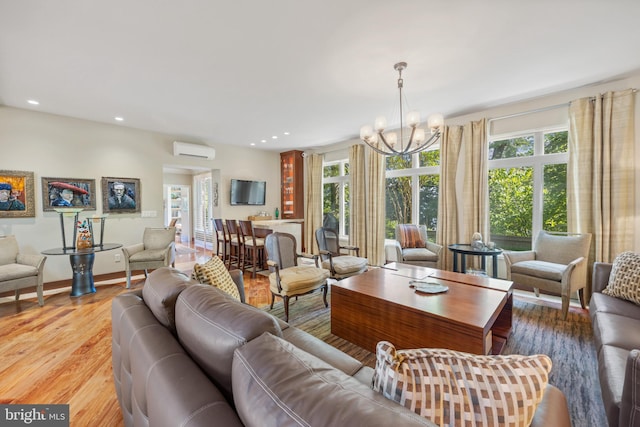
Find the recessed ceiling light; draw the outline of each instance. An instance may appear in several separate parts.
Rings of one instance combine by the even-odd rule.
[[[252,142],[253,143],[250,143],[251,146],[255,146],[256,144]]]
[[[123,117],[116,116],[118,117],[114,117],[114,120],[121,122],[125,120],[124,119]]]
[[[288,132],[284,132],[284,135],[288,135],[287,136],[291,134]]]
[[[259,142],[263,143],[266,143],[268,141],[264,139]]]
[[[30,99],[26,101],[28,102],[28,103],[32,105],[39,105],[39,101],[31,99]]]
[[[275,140],[275,139],[279,138],[278,137],[274,135],[275,136],[270,137]]]

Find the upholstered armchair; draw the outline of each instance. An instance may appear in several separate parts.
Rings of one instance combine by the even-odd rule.
[[[355,246],[344,246],[339,244],[339,239],[337,233],[332,229],[321,227],[316,230],[315,235],[320,253],[320,257],[322,268],[329,270],[332,278],[338,280],[365,272],[368,268],[368,259],[359,256],[359,248]],[[341,249],[355,254],[355,256],[342,254]]]
[[[170,266],[175,267],[175,245],[176,227],[167,227],[165,228],[145,228],[143,235],[143,242],[130,246],[122,248],[124,254],[127,283],[126,287],[130,289],[131,283],[131,272],[137,270],[143,270],[147,278],[147,270]]]
[[[435,243],[428,241],[426,227],[425,225],[405,224],[398,224],[395,230],[396,240],[385,246],[386,262],[397,262],[434,268],[438,268],[442,252],[443,247]]]
[[[273,309],[275,297],[283,298],[286,322],[289,318],[289,301],[291,297],[295,297],[321,290],[325,307],[328,307],[327,296],[328,287],[327,280],[330,275],[329,271],[318,266],[318,255],[302,254],[296,253],[296,240],[292,234],[275,232],[266,236],[265,241],[265,248],[267,256],[267,263],[271,272],[269,276],[270,290],[272,295],[270,308]],[[298,265],[298,257],[314,259],[314,265]]]
[[[46,257],[41,255],[29,254],[20,253],[17,241],[13,235],[0,237],[0,292],[15,291],[15,299],[19,301],[20,290],[25,288],[34,287],[36,291],[39,306],[44,306],[43,291],[43,271]]]
[[[538,235],[531,251],[505,251],[503,254],[506,266],[507,278],[517,284],[532,287],[537,297],[540,289],[560,294],[562,301],[562,315],[565,320],[567,316],[571,294],[577,290],[582,308],[585,308],[584,288],[586,287],[587,273],[587,261],[590,248],[591,234],[565,233],[553,233],[542,230]]]

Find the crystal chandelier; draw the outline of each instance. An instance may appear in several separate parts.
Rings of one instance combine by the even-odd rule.
[[[429,138],[426,137],[425,129],[419,128],[420,122],[420,113],[417,111],[410,111],[406,117],[406,124],[410,129],[404,129],[403,118],[403,85],[402,72],[407,66],[407,62],[400,62],[394,65],[394,69],[398,71],[398,83],[400,106],[400,119],[399,138],[397,132],[390,132],[384,133],[387,126],[387,119],[383,116],[376,117],[374,127],[367,125],[363,126],[360,131],[360,138],[372,149],[381,154],[389,156],[412,154],[426,149],[437,142],[441,134],[441,129],[443,125],[443,118],[442,114],[434,114],[428,117],[427,126],[430,130],[431,134]],[[408,138],[405,138],[406,131],[410,131]]]

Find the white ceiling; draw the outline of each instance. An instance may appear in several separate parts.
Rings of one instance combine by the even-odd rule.
[[[358,136],[359,128],[381,114],[390,115],[397,106],[395,62],[409,62],[403,76],[409,105],[426,116],[436,111],[450,117],[498,105],[637,73],[640,69],[640,0],[487,0],[483,1],[461,0],[246,0],[224,1],[200,0],[0,0],[0,104],[114,124],[115,115],[125,118],[119,125],[171,134],[184,141],[231,144],[277,150],[318,147]],[[39,107],[26,104],[28,98],[40,101]]]

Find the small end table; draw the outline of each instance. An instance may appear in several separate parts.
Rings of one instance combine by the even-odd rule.
[[[49,255],[69,255],[70,259],[70,263],[73,271],[72,286],[72,290],[70,295],[74,297],[96,292],[94,284],[93,275],[92,271],[96,252],[108,251],[122,247],[122,244],[112,243],[103,243],[105,244],[95,246],[91,248],[82,249],[68,248],[55,248],[42,251],[42,254]]]
[[[453,244],[448,246],[449,250],[453,253],[453,271],[465,273],[466,271],[466,255],[481,256],[481,268],[486,271],[486,256],[492,256],[492,277],[497,278],[498,267],[497,266],[497,256],[503,252],[503,250],[498,248],[492,249],[485,248],[481,249],[475,249],[469,244]],[[461,262],[461,267],[459,271],[458,267],[458,256],[460,256]]]

